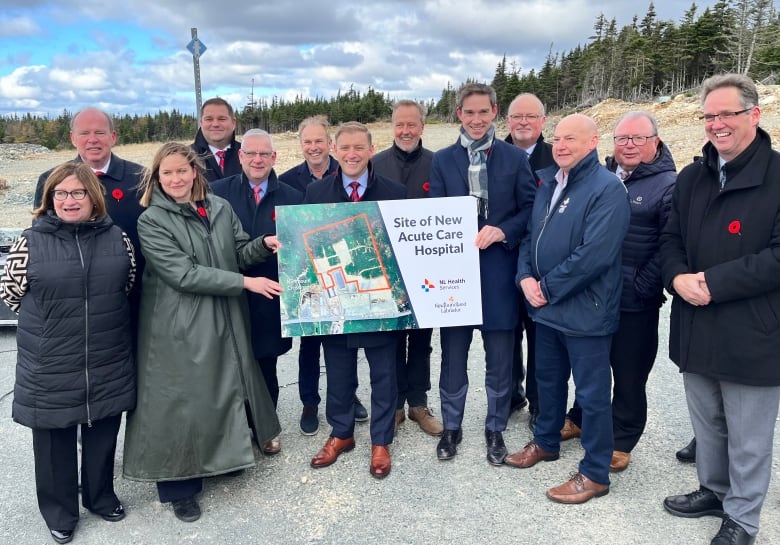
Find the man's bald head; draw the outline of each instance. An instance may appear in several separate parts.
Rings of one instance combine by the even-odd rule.
[[[594,120],[583,114],[572,114],[562,119],[555,128],[553,140],[553,156],[556,163],[566,174],[598,146],[598,130]]]

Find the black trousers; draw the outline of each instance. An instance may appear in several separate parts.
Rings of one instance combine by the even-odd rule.
[[[512,406],[521,401],[524,396],[528,400],[530,412],[536,412],[538,408],[538,395],[536,379],[535,350],[535,324],[528,314],[524,298],[520,304],[520,315],[515,331],[515,340],[512,371]],[[524,331],[527,345],[526,365],[524,369],[522,340]],[[525,378],[525,388],[522,384]]]
[[[279,395],[279,386],[277,374],[277,357],[258,358],[257,361],[259,366],[275,408],[277,407]]]
[[[73,531],[79,518],[78,485],[77,426],[58,429],[32,429],[37,498],[40,511],[48,527],[60,531]],[[97,514],[110,514],[120,502],[115,494],[113,486],[114,465],[117,436],[121,421],[121,414],[92,422],[91,426],[81,425],[82,448],[81,469],[82,503],[85,508]]]
[[[430,374],[430,364],[432,329],[416,329],[399,332],[398,339],[396,373],[398,389],[398,397],[396,409],[403,409],[406,402],[411,407],[427,407],[427,392],[431,389]]]
[[[613,393],[612,404],[614,449],[623,452],[631,452],[642,436],[647,420],[647,406],[646,385],[657,354],[658,338],[659,309],[655,308],[638,312],[621,312],[619,330],[613,335],[610,356],[613,378]],[[581,411],[575,399],[575,404],[567,415],[580,427],[582,419]]]
[[[183,480],[173,481],[161,481],[157,482],[158,495],[161,503],[171,502],[192,497],[201,492],[203,487],[203,477]]]

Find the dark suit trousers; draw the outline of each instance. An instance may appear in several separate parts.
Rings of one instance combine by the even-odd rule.
[[[320,361],[320,348],[323,336],[311,336],[309,337],[301,337],[298,362],[299,368],[298,378],[299,394],[301,401],[304,406],[318,406],[321,400],[319,393]]]
[[[60,531],[70,531],[74,529],[79,518],[78,490],[77,426],[58,429],[32,429],[37,497],[40,511],[48,527]],[[82,502],[85,508],[97,514],[110,514],[120,502],[115,494],[113,486],[114,465],[117,436],[121,421],[121,414],[92,422],[92,426],[81,425],[82,447],[81,468]]]
[[[658,338],[659,309],[651,309],[638,312],[621,312],[619,329],[612,337],[610,360],[613,378],[612,416],[614,440],[614,449],[623,452],[631,452],[639,441],[645,429],[647,418],[647,404],[646,385],[657,354]],[[582,411],[575,399],[575,404],[567,414],[581,428]]]
[[[327,373],[326,416],[328,423],[333,427],[331,435],[338,438],[345,439],[354,436],[354,399],[358,382],[357,375],[357,357],[358,349],[348,347],[346,335],[324,336],[322,342]],[[363,348],[369,367],[371,383],[371,416],[370,427],[372,445],[390,445],[393,439],[395,406],[397,398],[396,367],[397,335],[387,335],[387,342],[378,346]]]
[[[520,315],[515,331],[515,341],[512,374],[512,406],[517,401],[521,400],[523,396],[529,401],[529,411],[534,412],[538,409],[538,396],[535,373],[535,324],[528,314],[524,299],[522,299],[520,305]],[[527,347],[526,364],[524,369],[522,340],[525,333]],[[522,386],[525,378],[525,388]]]
[[[398,390],[398,397],[396,409],[403,409],[406,401],[410,407],[427,407],[427,391],[431,389],[430,376],[430,355],[432,351],[431,342],[433,329],[416,329],[400,332],[398,340],[396,369]]]
[[[442,356],[441,372],[439,383],[444,430],[455,430],[461,428],[465,407],[468,385],[467,363],[469,350],[475,326],[441,328],[440,333]],[[485,430],[503,432],[506,428],[510,410],[511,390],[511,371],[514,341],[514,330],[481,331],[485,352],[485,387],[487,395],[487,413],[485,421]]]

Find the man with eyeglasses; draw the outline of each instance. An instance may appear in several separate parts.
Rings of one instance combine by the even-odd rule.
[[[265,130],[251,129],[244,134],[238,154],[243,173],[212,182],[211,187],[213,192],[230,203],[240,220],[243,228],[251,239],[276,233],[275,206],[300,204],[304,198],[302,193],[278,180],[273,168],[277,157],[271,137]],[[277,374],[277,358],[291,349],[293,340],[281,337],[280,309],[277,258],[274,254],[264,262],[256,265],[244,272],[248,276],[265,278],[266,284],[266,293],[247,293],[250,313],[250,322],[253,352],[262,373],[275,407],[278,403],[279,389]],[[279,436],[264,442],[260,447],[265,455],[276,455],[282,449]]]
[[[510,104],[506,120],[509,131],[505,141],[521,149],[526,153],[533,172],[555,165],[552,153],[552,145],[544,140],[542,133],[546,120],[544,104],[532,93],[521,93],[514,98]],[[515,332],[515,343],[512,373],[512,392],[511,411],[519,410],[527,405],[529,412],[528,428],[533,431],[538,414],[538,396],[535,375],[535,323],[530,319],[524,300],[520,301],[520,316]],[[523,364],[523,348],[522,344],[524,331],[527,345],[526,370]],[[522,386],[525,378],[525,388]]]
[[[665,300],[660,267],[660,235],[668,218],[672,192],[676,177],[676,167],[670,151],[658,136],[658,126],[654,116],[642,111],[631,111],[622,116],[613,130],[614,155],[606,158],[606,167],[620,178],[628,191],[631,210],[629,228],[622,245],[622,268],[623,280],[620,301],[620,323],[611,340],[610,359],[613,377],[612,420],[614,447],[609,471],[617,472],[625,470],[629,466],[632,451],[642,436],[647,420],[646,384],[657,354],[658,344],[658,328],[660,308]],[[581,435],[582,411],[576,400],[568,413],[561,434],[561,441]]]
[[[224,99],[220,97],[215,97],[205,101],[202,105],[200,115],[200,125],[191,148],[202,157],[206,167],[205,177],[210,182],[226,177],[240,174],[242,170],[238,155],[239,145],[235,135],[236,121],[232,106]]]
[[[474,329],[480,329],[485,353],[485,389],[487,396],[487,411],[485,422],[486,458],[491,465],[501,466],[507,454],[503,436],[510,415],[512,358],[514,349],[514,332],[519,316],[520,294],[514,282],[519,244],[525,232],[536,188],[536,184],[525,153],[495,137],[494,120],[498,110],[495,89],[485,84],[467,83],[458,91],[456,99],[458,117],[461,122],[459,139],[453,144],[433,154],[429,197],[472,196],[478,221],[478,233],[473,243],[478,247],[481,273],[482,326],[441,327],[440,336],[442,360],[439,384],[444,431],[437,447],[438,460],[450,460],[457,454],[457,446],[463,439],[462,425],[468,389],[467,362]]]
[[[723,517],[720,529],[711,545],[752,545],[759,530],[760,513],[771,477],[773,439],[780,400],[780,367],[777,363],[780,348],[780,153],[772,149],[770,135],[759,127],[758,89],[751,79],[744,75],[727,74],[711,77],[702,84],[703,123],[708,142],[703,149],[703,157],[681,170],[673,194],[670,218],[660,240],[664,285],[673,295],[669,355],[682,371],[689,411],[697,442],[696,465],[700,488],[689,494],[666,497],[664,506],[672,515],[690,518],[705,516]]]

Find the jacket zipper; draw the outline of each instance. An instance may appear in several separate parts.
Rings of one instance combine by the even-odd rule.
[[[81,246],[78,227],[75,234],[75,239],[79,255],[81,265],[84,272],[84,289],[85,329],[85,371],[86,393],[86,400],[87,422],[88,427],[92,427],[90,403],[90,388],[89,365],[89,295],[88,286],[85,263]]]
[[[552,194],[550,197],[550,203],[548,203],[547,210],[538,236],[535,242],[534,249],[534,266],[538,277],[540,280],[542,276],[539,270],[538,263],[538,254],[539,244],[547,224],[552,216],[554,208],[552,205]],[[567,186],[561,193],[555,204],[556,204],[562,200],[568,188]]]

